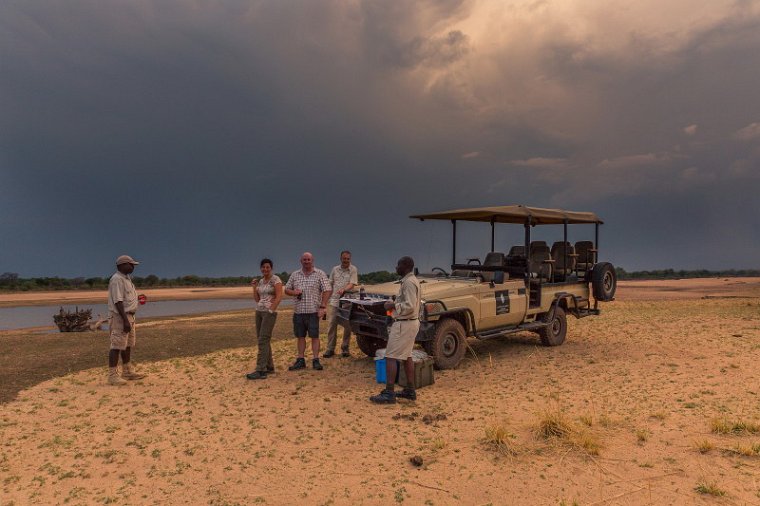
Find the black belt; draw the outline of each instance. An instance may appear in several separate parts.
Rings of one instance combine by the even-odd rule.
[[[128,312],[127,310],[126,314],[131,315],[133,315],[133,317],[136,313],[136,311]]]
[[[410,318],[406,319],[396,319],[393,321],[411,321],[418,320],[418,318]]]

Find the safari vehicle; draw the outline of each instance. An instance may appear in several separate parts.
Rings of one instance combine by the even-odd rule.
[[[603,222],[592,212],[578,212],[513,205],[457,210],[410,216],[420,220],[450,220],[453,227],[452,263],[450,271],[435,266],[430,274],[418,274],[422,292],[422,305],[420,313],[420,329],[416,339],[433,359],[438,369],[455,368],[465,356],[468,337],[486,340],[524,331],[536,332],[544,346],[558,346],[564,342],[567,330],[567,313],[579,318],[600,314],[599,301],[613,301],[616,288],[616,273],[611,263],[598,261],[599,227]],[[370,357],[385,346],[393,319],[383,306],[384,302],[397,294],[400,281],[367,287],[367,295],[362,299],[351,293],[340,300],[338,317],[348,322],[356,335],[359,348]],[[491,251],[482,259],[470,259],[465,263],[456,263],[456,224],[461,221],[491,223]],[[524,226],[524,243],[513,246],[507,252],[495,251],[494,232],[496,223],[516,224]],[[531,241],[531,228],[546,225],[563,225],[562,241],[554,242],[550,248],[545,241]],[[594,225],[594,239],[568,243],[568,225]]]

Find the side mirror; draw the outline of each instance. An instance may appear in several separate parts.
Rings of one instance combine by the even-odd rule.
[[[504,283],[505,275],[503,271],[495,271],[494,274],[493,280],[494,284],[500,284]]]

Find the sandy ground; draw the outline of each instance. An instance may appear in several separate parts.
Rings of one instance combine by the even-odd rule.
[[[754,277],[746,278],[706,278],[671,280],[659,280],[625,281],[620,282],[616,298],[621,301],[636,300],[666,300],[712,298],[720,298],[724,297],[733,298],[757,297],[760,293],[760,278]]]
[[[601,317],[570,321],[567,343],[557,348],[542,348],[533,334],[472,343],[472,353],[457,370],[436,371],[436,384],[419,390],[419,401],[391,406],[372,406],[366,398],[379,390],[370,358],[325,359],[325,371],[286,372],[294,344],[287,340],[275,343],[277,373],[264,381],[246,381],[256,350],[243,348],[143,365],[148,378],[117,389],[104,384],[104,368],[88,370],[49,381],[22,392],[17,400],[0,407],[0,504],[292,504],[297,501],[306,504],[760,504],[760,291],[756,280],[709,281],[708,287],[689,279],[690,290],[643,281],[632,288],[621,286],[617,302],[606,304]],[[541,427],[555,429],[555,437],[540,435]],[[409,462],[415,455],[423,459],[420,468]]]

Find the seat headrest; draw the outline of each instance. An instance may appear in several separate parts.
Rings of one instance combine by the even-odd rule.
[[[486,266],[500,266],[504,264],[504,254],[501,252],[489,252],[486,256],[483,265]]]

